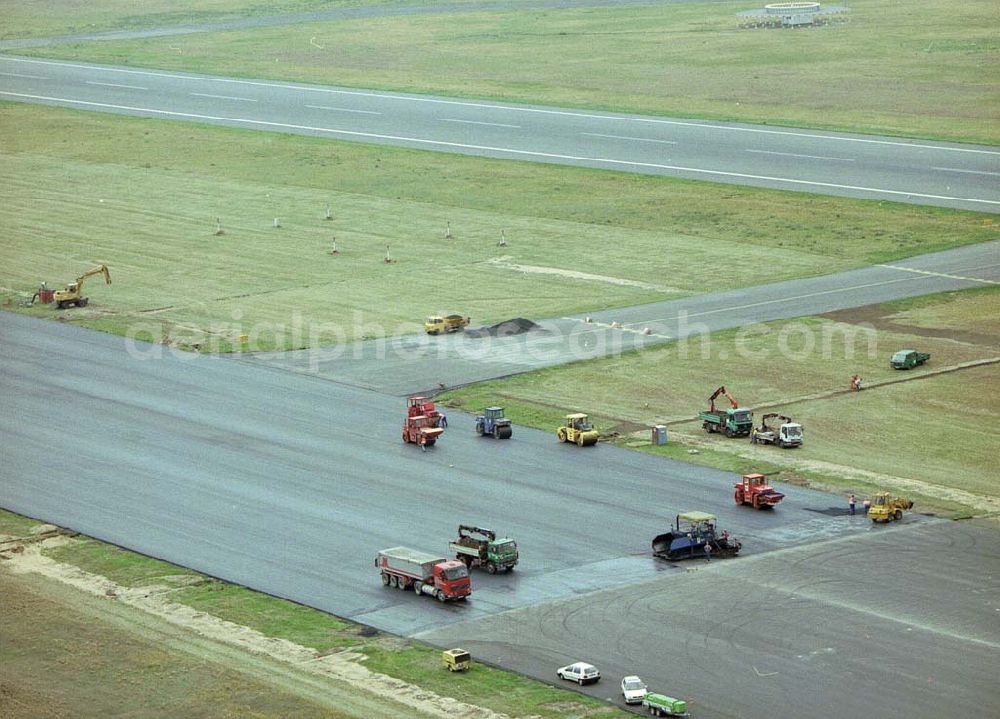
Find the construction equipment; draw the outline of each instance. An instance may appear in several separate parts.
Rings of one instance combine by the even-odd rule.
[[[466,650],[457,648],[442,651],[442,666],[451,672],[459,672],[469,670],[471,663],[471,656]]]
[[[766,481],[766,475],[760,474],[749,474],[742,476],[741,481],[735,484],[734,502],[738,505],[750,504],[757,510],[767,507],[773,508],[784,498],[783,494],[773,489]]]
[[[441,602],[466,599],[472,592],[468,570],[464,563],[456,560],[449,560],[405,547],[395,547],[380,551],[375,557],[375,566],[379,569],[383,585],[406,590],[411,589],[418,594],[425,594],[433,596]]]
[[[465,563],[467,567],[480,566],[492,575],[500,571],[511,571],[518,562],[519,556],[516,542],[508,537],[498,537],[493,530],[467,525],[458,525],[458,540],[449,543],[449,548],[456,552],[456,559]]]
[[[491,435],[497,439],[509,439],[512,435],[512,426],[511,421],[504,416],[504,409],[501,407],[489,407],[484,410],[484,414],[476,417],[476,430],[479,435]]]
[[[77,278],[75,282],[71,283],[63,290],[55,291],[52,298],[56,303],[58,309],[64,309],[70,305],[74,305],[78,307],[85,307],[88,303],[90,298],[82,296],[83,288],[85,282],[89,277],[103,273],[107,285],[111,284],[110,274],[107,265],[102,265],[86,272]]]
[[[428,334],[434,335],[459,331],[470,324],[470,318],[455,314],[444,316],[430,316],[424,324],[425,330]]]
[[[403,425],[402,436],[404,442],[416,444],[425,451],[427,446],[433,446],[445,430],[441,425],[442,415],[436,408],[434,402],[423,396],[412,396],[407,399],[407,415]]]
[[[721,386],[709,397],[710,409],[699,413],[698,417],[703,423],[703,428],[706,432],[713,433],[723,432],[728,438],[749,435],[753,427],[752,411],[740,409],[737,402],[728,392],[725,386]],[[731,408],[721,409],[716,407],[715,401],[720,395],[724,395],[731,403]]]
[[[434,402],[423,396],[418,396],[407,397],[407,416],[410,417],[424,416],[430,419],[432,426],[440,426],[441,413],[437,410]]]
[[[794,423],[790,417],[776,413],[767,413],[762,416],[760,426],[752,429],[750,435],[751,443],[772,444],[782,448],[797,447],[801,446],[803,442],[803,429],[801,424]],[[768,422],[773,419],[777,419],[780,424],[774,425]]]
[[[728,531],[716,532],[716,515],[695,511],[677,514],[675,522],[675,527],[667,532],[654,537],[652,541],[653,556],[671,561],[695,557],[706,556],[705,545],[709,545],[714,556],[735,556],[741,549],[741,543],[730,536]],[[686,523],[685,527],[680,526],[682,521]]]
[[[923,364],[930,359],[931,354],[909,349],[906,349],[895,352],[890,359],[890,364],[893,369],[901,369],[908,370]]]
[[[443,428],[436,426],[436,421],[429,417],[423,416],[408,416],[405,420],[402,431],[402,438],[404,442],[419,445],[423,451],[429,446],[434,446],[439,438],[444,432]]]
[[[580,447],[597,444],[599,437],[599,433],[592,427],[588,421],[588,415],[581,413],[574,413],[565,415],[566,424],[558,429],[557,434],[560,442],[570,442],[575,443]]]
[[[868,511],[868,516],[874,523],[887,523],[894,520],[901,520],[903,516],[903,510],[910,510],[914,505],[913,501],[903,498],[893,497],[888,493],[883,492],[875,494]]]
[[[684,717],[689,716],[686,701],[673,698],[665,695],[654,693],[648,693],[643,699],[641,703],[643,709],[653,716],[665,716]]]

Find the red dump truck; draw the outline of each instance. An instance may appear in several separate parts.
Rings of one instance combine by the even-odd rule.
[[[380,551],[375,558],[375,566],[379,569],[383,585],[406,590],[412,589],[418,594],[429,594],[443,602],[451,600],[465,600],[471,593],[471,583],[467,567],[464,562],[456,560],[448,560],[441,557],[405,547],[395,547]]]

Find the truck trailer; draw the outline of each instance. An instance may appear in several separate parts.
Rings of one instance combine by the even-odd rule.
[[[471,593],[471,583],[466,565],[462,561],[445,559],[441,557],[405,547],[395,547],[379,551],[375,558],[375,565],[379,570],[383,585],[405,590],[411,589],[418,594],[425,594],[433,596],[441,602],[453,600],[465,600]]]

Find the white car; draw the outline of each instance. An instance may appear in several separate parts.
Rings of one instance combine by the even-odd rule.
[[[597,682],[600,678],[600,673],[598,669],[590,664],[582,662],[576,662],[576,663],[557,669],[557,675],[562,679],[570,681],[574,681],[581,685]]]
[[[640,704],[648,692],[647,685],[637,676],[631,675],[623,678],[621,684],[621,690],[626,704]]]

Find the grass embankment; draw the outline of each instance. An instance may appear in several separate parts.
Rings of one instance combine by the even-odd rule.
[[[241,626],[327,654],[347,648],[365,655],[364,667],[420,687],[424,690],[513,716],[563,717],[572,714],[583,716],[622,716],[619,711],[603,702],[477,663],[470,672],[459,675],[441,670],[440,651],[416,642],[383,634],[317,610],[249,590],[92,539],[80,537],[61,546],[42,550],[46,557],[102,577],[124,587],[170,587],[165,599]],[[121,667],[116,668],[136,686],[159,684],[161,670],[176,673],[179,659],[162,651],[160,656],[146,658],[151,672],[147,681]],[[39,523],[0,509],[0,535],[26,538]],[[87,705],[93,700],[93,687],[70,683],[62,698]],[[218,715],[200,705],[197,696],[191,702],[191,715]],[[106,634],[95,630],[89,640],[96,644],[109,641]],[[44,652],[38,650],[37,662],[42,666]],[[253,694],[257,686],[248,688],[245,697]],[[205,689],[206,702],[215,694]],[[212,672],[206,681],[214,681],[216,673]]]
[[[20,105],[0,105],[0,180],[3,184],[0,218],[7,231],[0,249],[0,290],[13,310],[44,280],[57,288],[99,262],[110,266],[113,286],[89,280],[90,307],[60,312],[46,305],[23,311],[113,332],[227,351],[248,334],[252,349],[293,348],[410,331],[430,312],[461,311],[478,323],[518,316],[540,318],[812,275],[995,238],[982,214],[908,206],[802,195],[600,171],[471,158]],[[539,269],[594,274],[592,279],[540,273]],[[509,246],[496,246],[503,229]],[[221,218],[223,235],[216,235],[216,218]],[[394,263],[384,263],[387,244]]]
[[[179,648],[175,642],[190,639],[182,632],[171,633],[155,622],[122,620],[128,610],[35,575],[12,575],[0,569],[0,591],[4,599],[4,610],[0,615],[0,662],[3,666],[0,696],[0,713],[7,719],[37,719],[41,717],[75,717],[79,719],[118,716],[146,719],[157,717],[253,717],[260,719],[354,719],[357,714],[335,710],[328,697],[319,702],[281,686],[277,675],[263,676],[231,662],[238,651],[217,657],[203,651],[206,642],[194,640],[189,647]]]
[[[258,78],[270,78],[612,110],[994,143],[1000,141],[996,119],[998,66],[995,4],[987,0],[960,3],[932,0],[902,7],[889,0],[864,0],[850,5],[849,22],[810,29],[786,30],[741,29],[737,12],[763,4],[651,4],[647,6],[434,14],[354,20],[118,42],[85,43],[23,51],[40,56]]]
[[[987,288],[838,313],[833,317],[772,323],[747,330],[722,332],[658,348],[472,386],[442,395],[446,405],[475,410],[490,404],[502,404],[515,422],[553,431],[566,411],[589,411],[604,432],[628,431],[666,421],[671,445],[651,448],[647,439],[631,442],[646,451],[739,472],[754,471],[779,472],[778,479],[864,494],[878,487],[897,490],[903,487],[923,504],[957,512],[970,511],[965,493],[994,499],[998,497],[994,481],[998,382],[996,364],[935,375],[936,371],[965,362],[1000,357],[1000,288]],[[758,420],[763,412],[780,412],[805,425],[805,446],[789,451],[703,433],[698,422],[690,419],[707,406],[707,395],[724,383],[744,407],[755,408]],[[907,373],[890,369],[887,360],[894,350],[913,347],[932,353],[931,362]],[[844,392],[854,372],[863,378],[867,388],[860,393]]]

